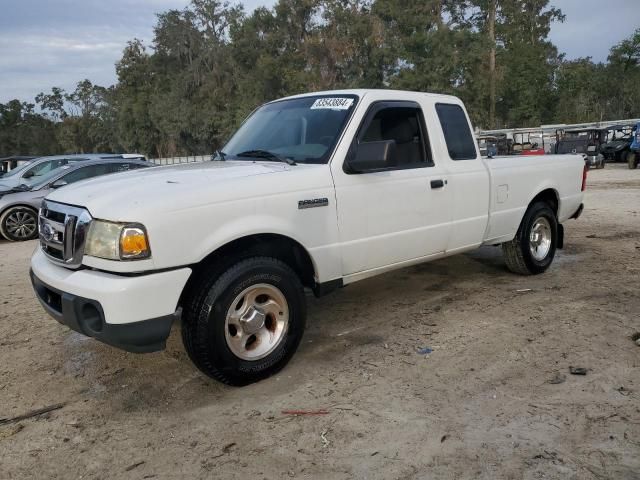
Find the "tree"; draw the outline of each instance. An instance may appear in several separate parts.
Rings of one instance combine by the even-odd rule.
[[[123,56],[116,65],[116,71],[118,78],[118,83],[115,87],[112,97],[113,108],[115,115],[115,134],[118,140],[125,150],[130,151],[143,152],[152,156],[159,155],[160,133],[151,120],[150,111],[150,106],[155,94],[153,69],[151,63],[151,58],[142,42],[137,38],[128,43],[123,52]]]
[[[640,116],[640,104],[634,101],[640,80],[640,30],[611,49],[607,63],[594,64],[591,59],[565,60],[548,38],[551,25],[564,19],[561,11],[550,5],[548,0],[336,0],[280,0],[271,8],[259,7],[247,15],[241,6],[218,0],[192,0],[185,8],[159,13],[152,42],[148,45],[137,39],[128,42],[116,66],[117,84],[107,88],[82,80],[71,93],[56,87],[35,97],[42,113],[35,113],[33,105],[13,101],[1,106],[0,146],[7,152],[28,153],[50,148],[46,153],[112,151],[137,151],[152,156],[203,154],[222,147],[225,141],[250,112],[265,101],[296,93],[339,88],[395,88],[455,94],[463,99],[473,122],[482,127],[520,127],[559,122],[577,122]]]
[[[640,27],[628,38],[611,48],[608,58],[608,71],[611,81],[607,87],[611,89],[609,94],[611,98],[609,115],[619,119],[640,116],[640,106],[637,100],[638,88],[640,84]]]
[[[55,127],[58,143],[66,153],[87,153],[99,151],[110,151],[114,146],[115,133],[112,126],[106,126],[104,117],[110,110],[110,105],[108,101],[108,90],[86,79],[79,82],[73,92],[67,93],[61,88],[53,87],[50,94],[41,93],[36,96],[36,100],[46,117],[55,122]]]
[[[12,155],[43,155],[60,149],[56,138],[56,125],[53,121],[34,111],[34,105],[14,99],[4,104],[0,104],[0,157]]]

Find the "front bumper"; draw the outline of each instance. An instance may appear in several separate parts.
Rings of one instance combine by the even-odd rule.
[[[89,270],[74,271],[52,264],[38,248],[31,259],[31,279],[36,296],[47,312],[59,322],[78,332],[130,352],[150,352],[163,349],[171,328],[179,298],[192,270],[188,268],[144,275],[124,276]]]

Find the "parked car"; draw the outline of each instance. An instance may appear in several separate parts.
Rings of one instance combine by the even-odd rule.
[[[630,147],[633,140],[633,136],[632,127],[628,125],[617,125],[608,128],[611,133],[611,139],[605,143],[601,145],[600,150],[606,161],[613,162],[626,162],[630,151]]]
[[[632,136],[633,140],[630,146],[630,152],[627,157],[627,162],[630,169],[636,169],[640,162],[640,122],[633,127]]]
[[[46,311],[58,321],[83,334],[128,351],[147,352],[163,349],[179,307],[182,312],[182,339],[190,357],[205,374],[228,384],[243,385],[275,373],[290,360],[301,340],[306,322],[305,286],[319,296],[343,286],[391,270],[452,255],[486,245],[502,244],[507,267],[520,275],[540,274],[548,269],[563,241],[563,222],[580,216],[587,169],[580,155],[549,155],[484,159],[480,156],[463,103],[454,96],[387,90],[347,90],[298,95],[271,102],[255,110],[216,157],[218,161],[155,168],[148,172],[100,178],[55,191],[44,201],[40,216],[41,244],[31,259],[33,289]]]
[[[29,156],[12,156],[0,158],[0,178],[8,172],[18,167],[31,161],[37,157]]]
[[[65,155],[41,157],[32,160],[4,174],[0,179],[0,192],[9,190],[22,184],[26,184],[38,182],[40,177],[63,165],[79,161],[105,159],[122,159],[145,160],[144,155],[136,154],[75,154],[73,155]]]
[[[38,211],[44,197],[56,189],[78,181],[102,175],[137,169],[152,166],[148,162],[137,160],[98,159],[79,162],[71,162],[37,177],[37,181],[20,185],[8,191],[0,192],[0,234],[9,241],[22,241],[38,237],[38,227],[37,223]]]
[[[555,149],[557,154],[584,154],[585,162],[589,167],[604,168],[605,164],[605,157],[600,153],[600,149],[606,137],[607,130],[600,128],[578,128],[580,129],[560,130],[557,131],[557,141]]]

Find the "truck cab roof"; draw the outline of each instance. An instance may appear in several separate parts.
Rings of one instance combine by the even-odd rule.
[[[275,100],[273,102],[297,98],[302,98],[312,96],[326,96],[349,95],[355,95],[362,98],[366,95],[380,97],[387,97],[391,100],[402,100],[405,98],[415,100],[416,96],[425,96],[446,100],[451,103],[463,104],[458,97],[450,95],[415,91],[387,89],[342,89],[340,90],[330,90],[304,93],[290,96]]]

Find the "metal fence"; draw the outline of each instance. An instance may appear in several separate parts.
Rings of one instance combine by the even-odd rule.
[[[169,165],[191,163],[195,163],[199,162],[208,161],[211,159],[211,154],[207,155],[200,155],[177,157],[170,157],[156,158],[154,159],[150,158],[149,161],[158,165]]]

